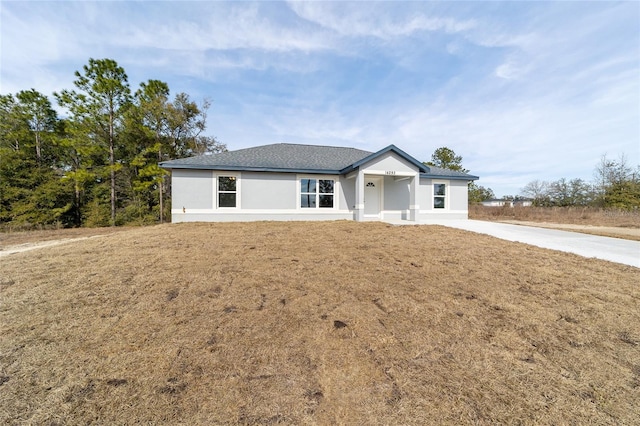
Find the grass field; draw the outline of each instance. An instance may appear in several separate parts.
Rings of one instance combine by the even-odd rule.
[[[0,423],[5,424],[487,424],[638,424],[640,417],[640,301],[639,269],[437,226],[392,226],[379,223],[332,222],[314,223],[179,224],[139,228],[0,258]]]

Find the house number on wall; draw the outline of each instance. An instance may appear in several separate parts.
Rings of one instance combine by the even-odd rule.
[[[394,171],[385,171],[385,175],[394,175],[397,173]]]

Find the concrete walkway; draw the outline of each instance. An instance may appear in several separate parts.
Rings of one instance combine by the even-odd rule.
[[[430,221],[422,224],[430,224],[447,226],[488,235],[510,241],[525,243],[544,248],[573,253],[589,258],[596,258],[624,264],[640,268],[640,242],[615,238],[605,237],[551,229],[474,220],[459,220],[443,221]]]

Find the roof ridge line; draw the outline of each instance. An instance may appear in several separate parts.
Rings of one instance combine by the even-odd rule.
[[[330,148],[347,149],[351,149],[366,152],[372,152],[358,148],[346,146],[327,145],[313,144],[296,143],[284,142],[278,142],[280,143],[268,144],[271,145],[291,145],[302,146],[313,147]],[[265,146],[269,146],[267,145],[262,145]]]

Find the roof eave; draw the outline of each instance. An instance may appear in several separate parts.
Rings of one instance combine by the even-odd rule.
[[[421,178],[438,179],[458,180],[473,181],[477,180],[480,178],[478,176],[470,175],[463,176],[443,175],[437,175],[425,173],[421,173],[420,176]]]
[[[282,173],[296,173],[319,174],[337,175],[340,174],[340,170],[321,169],[307,169],[262,167],[233,166],[225,165],[203,165],[181,164],[169,165],[160,163],[160,167],[166,169],[210,170],[233,171],[269,172]]]

